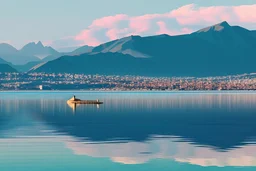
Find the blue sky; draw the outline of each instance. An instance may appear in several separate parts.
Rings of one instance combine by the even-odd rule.
[[[226,6],[228,7],[246,5],[256,5],[256,0],[250,0],[174,0],[130,0],[128,1],[114,0],[34,0],[0,0],[0,21],[1,25],[0,34],[0,42],[6,42],[11,44],[18,48],[22,47],[26,43],[33,41],[42,41],[57,48],[63,47],[76,46],[84,44],[96,44],[111,40],[110,35],[108,38],[106,34],[111,28],[104,28],[93,30],[93,38],[97,39],[97,41],[93,40],[92,41],[82,40],[84,38],[90,39],[89,38],[81,35],[82,31],[87,29],[96,19],[100,19],[106,16],[114,16],[118,14],[122,14],[130,17],[143,16],[146,14],[164,14],[189,4],[195,4],[197,9],[201,7]],[[162,32],[166,31],[166,32],[172,34],[193,31],[209,24],[209,22],[191,25],[188,27],[182,26],[173,19],[166,18],[159,20],[154,18],[150,23],[151,30],[146,32],[132,32],[144,35],[156,34],[161,32],[156,28],[162,26]],[[115,34],[119,37],[130,34],[131,30],[125,32],[126,26],[119,21],[118,26],[119,30],[116,30]],[[255,21],[243,22],[242,25],[250,29],[256,29]],[[231,23],[237,24],[236,20],[232,20]],[[131,20],[126,18],[123,20],[126,22]],[[77,38],[80,34],[81,36]]]

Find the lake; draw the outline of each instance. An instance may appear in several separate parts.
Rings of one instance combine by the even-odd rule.
[[[82,171],[86,170],[93,171],[105,170],[114,171],[144,171],[169,170],[187,171],[243,170],[254,171],[256,166],[256,93],[247,91],[243,92],[140,92],[81,92],[0,92],[0,171],[7,171],[60,171],[67,170]],[[71,105],[66,102],[73,94],[82,99],[99,99],[105,103],[102,105]]]

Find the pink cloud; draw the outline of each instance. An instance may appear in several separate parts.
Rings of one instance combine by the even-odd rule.
[[[193,32],[193,30],[189,28],[182,28],[181,30],[181,34],[188,34]]]
[[[116,25],[121,21],[128,20],[129,18],[127,15],[123,14],[117,14],[119,15],[109,16],[105,17],[94,20],[91,25],[76,36],[75,35],[75,40],[81,41],[85,42],[83,43],[90,46],[96,46],[100,44],[101,43],[103,43],[95,37],[95,34],[103,29],[110,29],[106,31],[106,34],[111,40],[117,38],[117,33],[114,32],[120,32],[114,28],[118,26]]]
[[[118,29],[114,28],[109,30],[106,32],[106,36],[111,40],[114,40],[120,38],[120,36],[127,36],[127,32],[129,32],[129,29],[128,28],[120,29]]]
[[[157,22],[157,23],[159,27],[159,31],[155,33],[158,34],[167,34],[171,35],[174,33],[172,31],[167,29],[166,23],[162,21],[161,21]]]
[[[212,24],[223,21],[227,21],[240,24],[245,23],[256,23],[256,14],[255,16],[256,5],[231,6],[222,6],[202,7],[198,7],[194,4],[190,4],[179,8],[175,10],[171,11],[169,17],[175,18],[181,25],[185,25],[204,24]]]
[[[170,13],[170,17],[172,17],[176,19],[181,25],[189,25],[207,23],[215,23],[226,20],[230,20],[231,19],[233,14],[231,14],[229,9],[230,7],[221,6],[205,7],[201,7],[197,8],[197,6],[193,4],[190,4],[177,9],[178,10],[174,10]]]
[[[135,34],[139,34],[147,31],[150,29],[150,24],[148,20],[143,20],[143,18],[135,18],[137,19],[132,19],[130,22],[130,26],[129,24],[131,31],[132,29]]]
[[[161,21],[157,22],[157,23],[159,27],[159,31],[155,33],[158,34],[162,34],[175,35],[188,34],[192,32],[194,30],[192,30],[188,28],[183,28],[179,30],[174,30],[168,29],[165,22]]]
[[[83,41],[84,43],[85,44],[91,46],[96,46],[100,44],[101,42],[95,38],[94,34],[95,30],[92,30],[89,29],[82,31],[80,34],[75,37],[75,40],[79,41]]]
[[[125,36],[134,35],[143,35],[166,34],[174,35],[181,34],[185,34],[190,33],[198,29],[201,29],[202,25],[206,26],[218,23],[223,21],[227,21],[233,24],[244,26],[251,26],[249,25],[255,26],[256,22],[256,15],[254,15],[256,10],[256,4],[252,5],[234,6],[222,6],[200,7],[194,4],[189,4],[173,10],[167,13],[157,14],[147,14],[139,16],[129,16],[125,14],[120,14],[109,16],[104,17],[94,20],[88,28],[82,31],[82,32],[75,36],[74,40],[82,41],[84,44],[94,46],[104,42],[120,38]],[[102,32],[105,34],[106,38],[96,38],[95,35]],[[171,28],[167,28],[167,23],[172,23]],[[126,21],[128,24],[124,25],[122,21]],[[154,31],[157,26],[159,29],[158,31]],[[169,22],[176,20],[178,23]],[[200,27],[197,26],[201,25]]]
[[[234,13],[237,15],[239,23],[240,22],[245,22],[249,23],[253,22],[256,23],[256,4],[254,5],[245,5],[241,6],[233,7]]]
[[[118,39],[118,34],[119,30],[114,28],[115,29],[111,29],[106,32],[106,34],[110,39],[111,40]]]
[[[130,25],[129,25],[134,34],[138,34],[146,32],[151,29],[151,25],[150,25],[152,20],[158,19],[166,17],[165,14],[145,14],[147,15],[138,16],[130,18]]]

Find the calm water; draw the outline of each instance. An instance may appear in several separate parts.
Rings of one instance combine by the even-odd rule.
[[[92,171],[99,170],[120,171],[143,170],[148,171],[193,170],[197,171],[204,170],[208,171],[222,170],[226,171],[233,170],[256,170],[256,93],[248,92],[227,92],[223,93],[215,92],[205,92],[197,93],[193,92],[169,93],[112,93],[90,92],[75,92],[76,96],[82,99],[100,99],[104,101],[104,105],[83,105],[77,106],[67,105],[66,100],[73,96],[74,92],[0,92],[0,171],[7,171],[60,171],[67,170],[82,171],[87,170]]]

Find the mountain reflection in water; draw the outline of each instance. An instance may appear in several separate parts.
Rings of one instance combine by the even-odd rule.
[[[6,143],[11,144],[27,143],[32,144],[36,142],[45,143],[63,143],[66,148],[71,150],[74,155],[83,156],[89,156],[97,158],[108,158],[117,163],[130,164],[140,164],[148,162],[155,159],[166,159],[203,166],[256,166],[256,147],[255,143],[256,131],[255,116],[256,104],[256,93],[234,92],[221,93],[215,92],[211,93],[207,92],[201,93],[190,92],[182,93],[86,93],[78,92],[77,96],[87,100],[88,96],[92,99],[100,98],[106,102],[98,108],[93,105],[84,105],[76,106],[76,109],[70,107],[66,102],[71,93],[65,92],[61,93],[2,93],[0,100],[0,150],[3,151],[5,146],[1,145]]]

